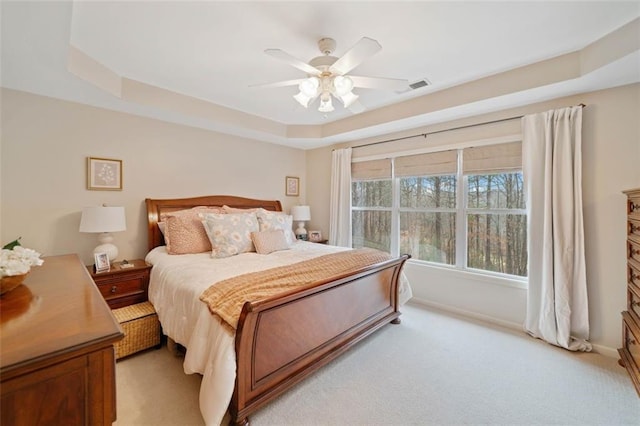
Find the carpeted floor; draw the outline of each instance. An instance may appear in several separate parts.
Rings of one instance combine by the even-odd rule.
[[[401,326],[388,325],[250,417],[252,426],[271,425],[446,425],[463,424],[538,425],[640,425],[640,401],[624,369],[617,364],[617,360],[593,353],[571,353],[514,331],[450,315],[439,311],[410,305],[404,307]],[[165,349],[144,352],[119,361],[117,367],[118,426],[203,425],[198,405],[200,376],[183,374],[181,358],[176,358]]]

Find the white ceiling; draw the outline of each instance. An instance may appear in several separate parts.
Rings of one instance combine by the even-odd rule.
[[[2,0],[2,65],[0,77],[2,86],[39,94],[307,149],[335,142],[365,137],[518,105],[534,101],[640,81],[640,57],[637,53],[583,77],[454,107],[375,124],[364,118],[377,108],[405,103],[412,98],[427,97],[446,88],[580,50],[640,16],[640,1],[612,2],[577,1],[573,2],[435,2],[427,1],[275,2],[271,1],[241,2],[128,1],[112,2],[14,2]],[[324,136],[323,127],[339,120],[350,120],[352,114],[335,101],[336,111],[326,114],[317,111],[317,104],[305,109],[292,99],[297,87],[256,88],[249,85],[305,77],[304,73],[263,53],[266,48],[279,48],[306,62],[319,54],[316,40],[328,36],[338,41],[334,56],[340,56],[363,36],[378,40],[383,49],[351,72],[358,75],[407,79],[410,83],[425,78],[431,82],[431,87],[400,93],[368,89],[355,89],[367,111],[361,114],[364,122]],[[119,99],[68,71],[69,46],[75,47],[116,75],[220,106],[246,118],[236,123]],[[300,126],[313,130],[311,137],[299,137]],[[277,131],[263,129],[253,123],[273,124]]]

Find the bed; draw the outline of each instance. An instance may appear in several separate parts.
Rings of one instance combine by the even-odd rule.
[[[148,218],[148,261],[153,265],[149,290],[149,299],[156,309],[165,335],[186,348],[184,367],[186,373],[198,373],[203,375],[200,394],[200,406],[203,417],[208,425],[220,424],[227,409],[232,424],[247,425],[249,415],[378,329],[389,323],[399,324],[399,305],[410,296],[410,288],[401,277],[402,266],[409,256],[388,259],[351,272],[319,280],[296,290],[242,305],[236,329],[232,331],[197,298],[205,287],[233,274],[238,261],[250,271],[259,271],[267,267],[266,258],[278,265],[286,265],[297,259],[313,258],[346,249],[308,242],[294,242],[291,249],[266,255],[247,253],[224,259],[212,259],[209,253],[172,256],[167,254],[163,235],[158,225],[159,219],[165,214],[200,206],[226,206],[239,209],[261,208],[273,212],[282,212],[282,206],[278,200],[260,200],[231,196],[206,196],[180,199],[146,199]]]

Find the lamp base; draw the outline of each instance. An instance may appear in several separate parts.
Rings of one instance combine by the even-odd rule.
[[[298,222],[298,227],[295,231],[296,239],[301,240],[307,241],[308,240],[308,236],[307,231],[304,227],[304,222]]]
[[[93,252],[94,254],[101,253],[106,253],[109,259],[110,264],[117,258],[118,254],[118,250],[116,246],[112,244],[113,238],[110,233],[100,233],[98,239],[101,244],[96,247]]]

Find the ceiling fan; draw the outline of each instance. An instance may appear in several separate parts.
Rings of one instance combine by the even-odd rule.
[[[358,100],[359,96],[353,93],[353,88],[364,88],[394,90],[402,90],[408,88],[408,80],[346,75],[369,57],[381,50],[382,46],[375,40],[364,36],[339,59],[331,55],[336,47],[336,41],[330,38],[321,38],[318,42],[319,51],[324,55],[315,57],[307,63],[294,57],[280,49],[267,49],[264,53],[282,61],[308,74],[306,78],[256,85],[260,87],[281,87],[298,85],[299,93],[292,97],[306,108],[319,97],[321,102],[318,109],[321,113],[334,111],[332,97],[339,99],[346,108],[355,113],[364,111],[364,107]]]

